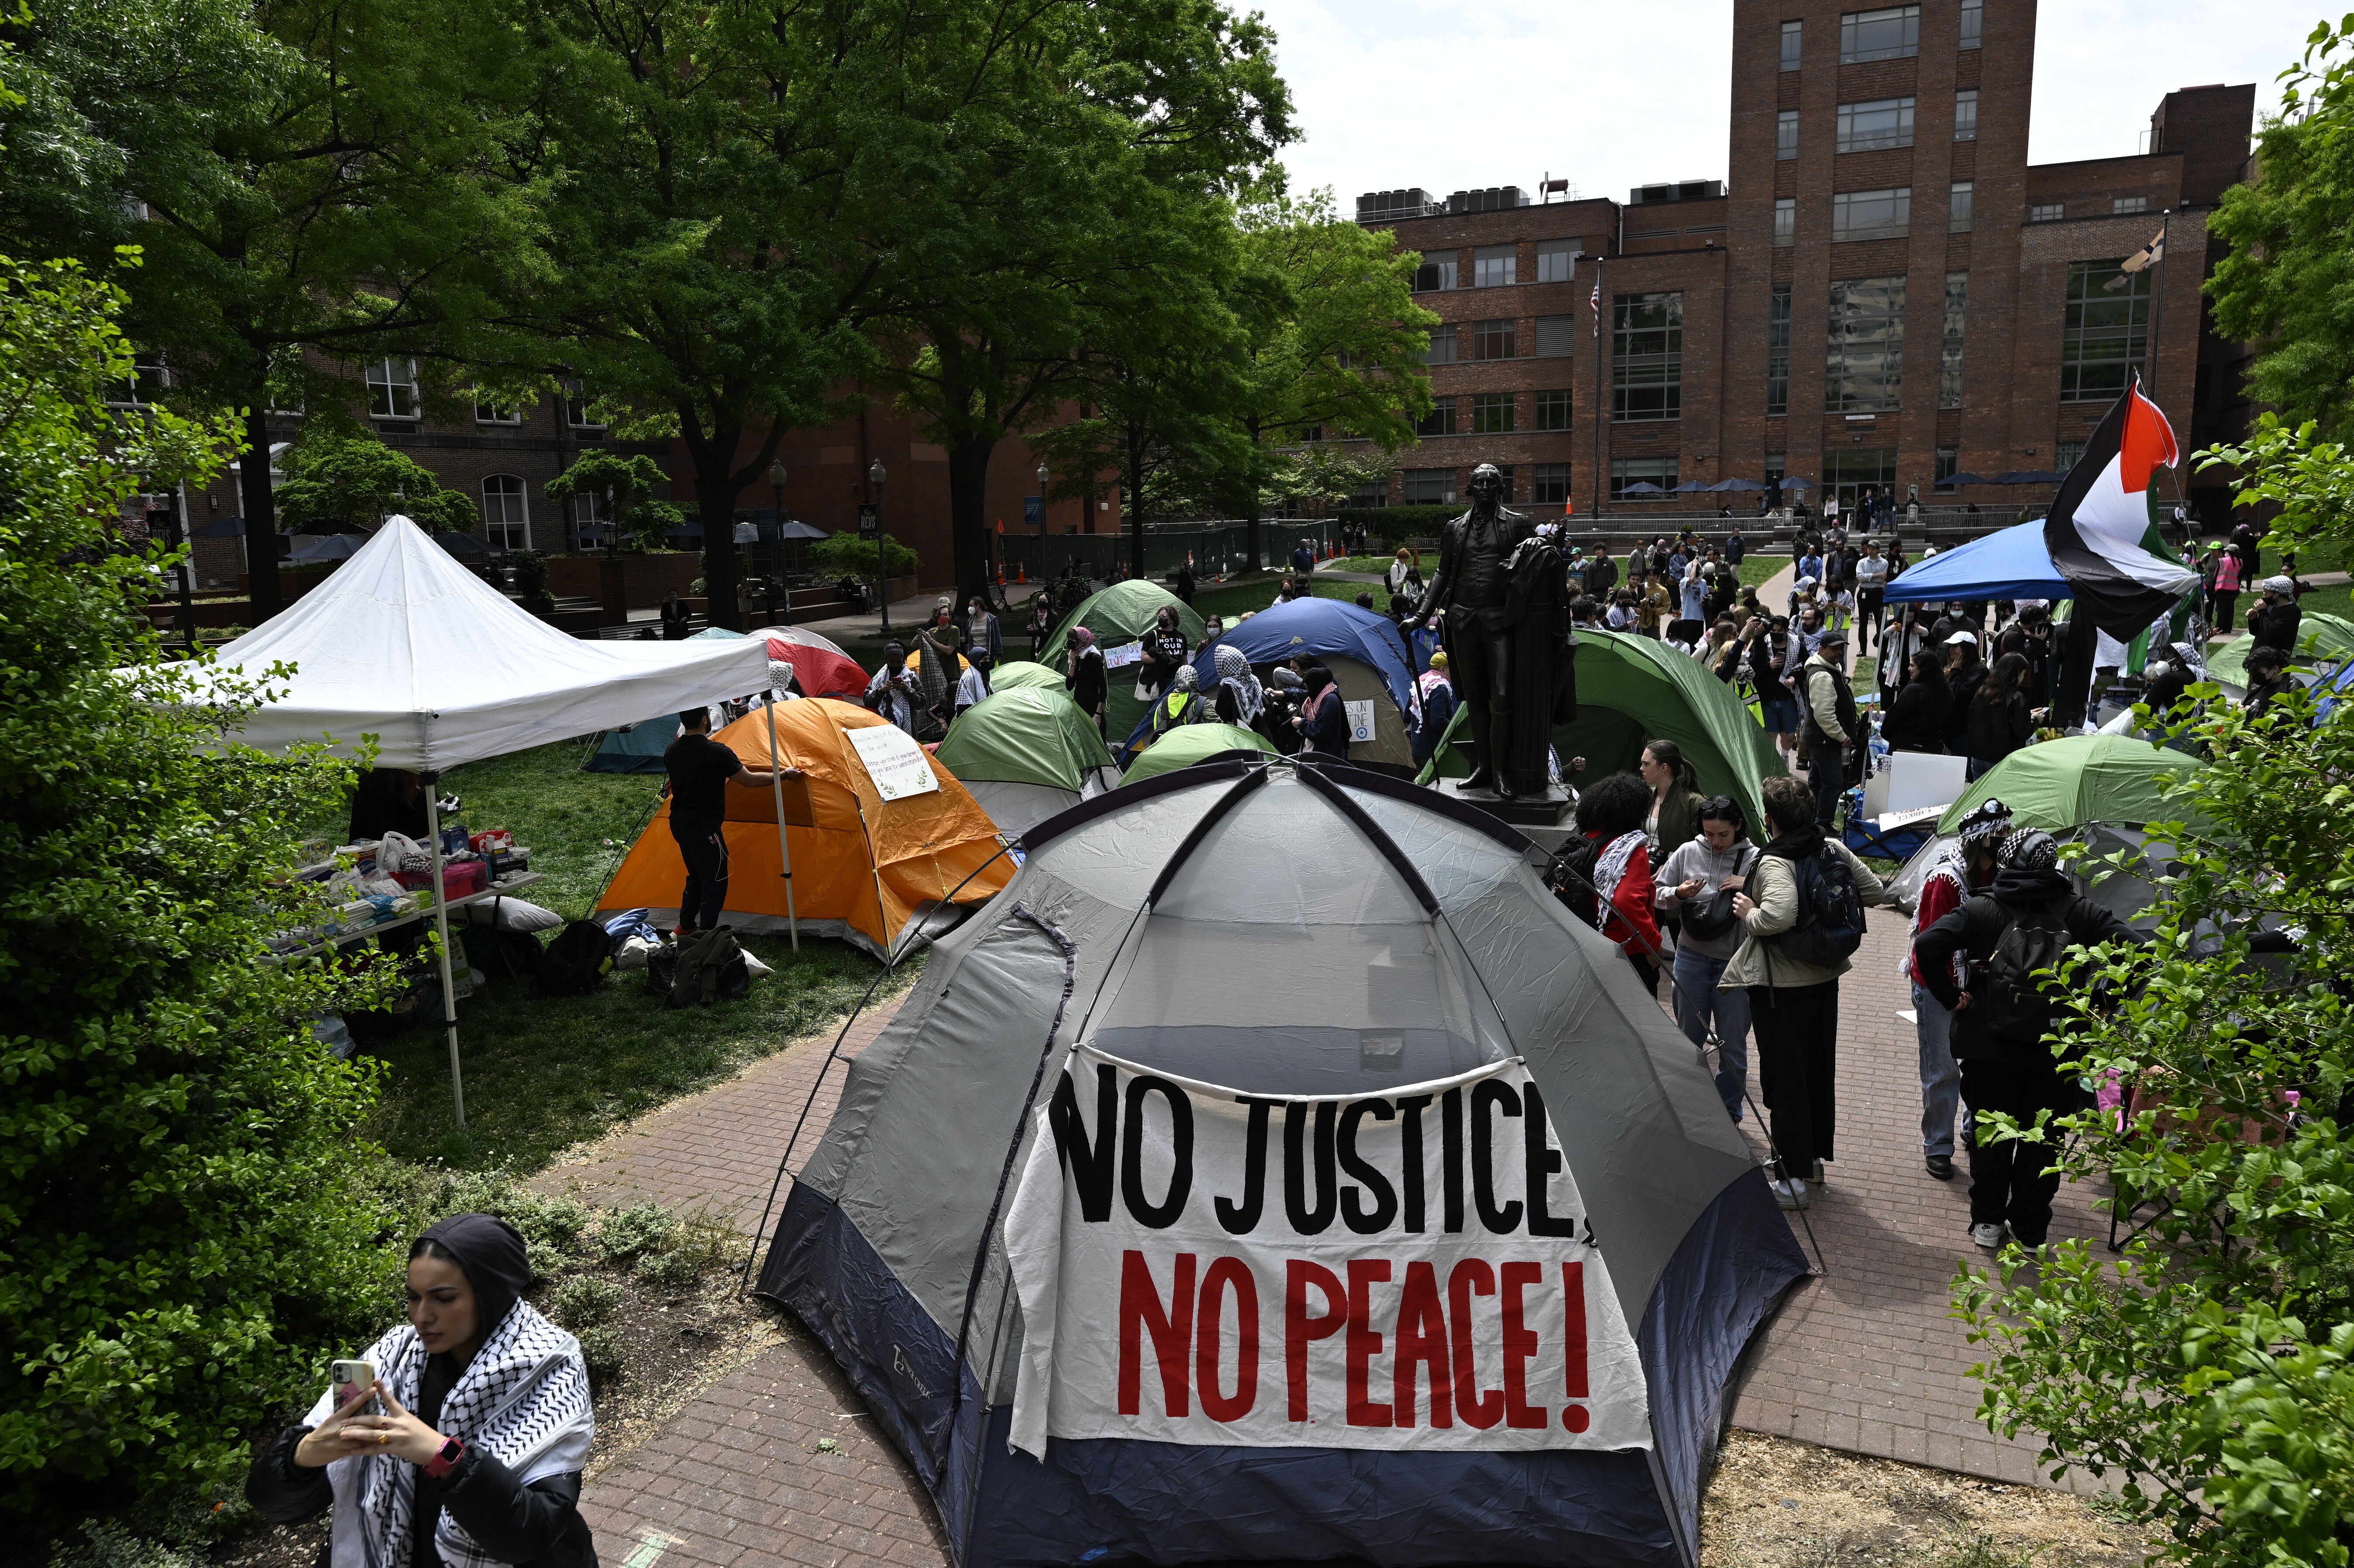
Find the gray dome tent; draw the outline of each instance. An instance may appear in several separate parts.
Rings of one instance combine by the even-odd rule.
[[[960,1568],[1128,1558],[1161,1563],[1360,1556],[1375,1563],[1697,1563],[1701,1478],[1736,1359],[1806,1262],[1696,1055],[1608,945],[1546,895],[1512,830],[1433,793],[1346,764],[1233,761],[1184,768],[1078,805],[1024,836],[1025,864],[1004,892],[938,947],[899,1018],[850,1066],[839,1109],[786,1201],[758,1281],[827,1344],[928,1489]],[[1113,1250],[1112,1284],[1081,1278],[1087,1233],[1135,1224],[1138,1248],[1173,1235],[1159,1262]],[[1394,1308],[1383,1250],[1443,1258],[1405,1264]],[[1488,1269],[1464,1250],[1500,1247],[1540,1259]],[[1260,1266],[1256,1226],[1303,1257]],[[1218,1138],[1243,1138],[1247,1161],[1207,1163]],[[1430,1418],[1416,1427],[1418,1367],[1428,1366]],[[1378,1359],[1394,1310],[1395,1368]]]

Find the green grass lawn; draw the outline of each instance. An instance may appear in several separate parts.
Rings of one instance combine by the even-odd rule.
[[[805,939],[797,957],[786,938],[753,936],[742,945],[777,970],[740,1001],[674,1011],[645,991],[642,972],[615,974],[588,996],[543,1000],[493,967],[489,986],[458,1005],[469,1126],[455,1127],[445,1038],[438,1024],[400,1026],[363,1045],[388,1067],[385,1096],[365,1132],[399,1157],[466,1168],[541,1169],[566,1147],[728,1076],[796,1039],[831,1024],[857,1001],[882,969],[873,958],[843,942]],[[461,796],[464,820],[476,831],[504,826],[533,850],[533,868],[547,876],[528,896],[569,918],[584,916],[659,797],[660,776],[579,772],[588,744],[567,741],[451,770],[442,787]],[[921,964],[917,959],[884,980],[878,998],[903,989]]]

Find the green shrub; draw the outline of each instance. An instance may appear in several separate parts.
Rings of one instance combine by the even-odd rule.
[[[600,1390],[620,1372],[625,1363],[624,1340],[617,1329],[609,1324],[599,1324],[578,1334],[584,1362],[593,1390]]]
[[[89,1520],[84,1525],[85,1540],[80,1545],[58,1552],[52,1560],[52,1568],[205,1568],[208,1558],[204,1551],[184,1546],[176,1546],[139,1535],[115,1523],[104,1520]]]
[[[1437,537],[1444,524],[1468,510],[1467,503],[1414,504],[1397,506],[1337,509],[1333,516],[1345,523],[1364,525],[1393,548],[1415,539]]]
[[[828,575],[872,580],[877,563],[876,543],[873,538],[862,538],[854,528],[810,544],[807,554],[811,563]],[[919,555],[886,532],[881,535],[889,576],[896,577],[915,574],[919,565]]]
[[[381,1325],[384,1282],[396,1262],[380,1208],[359,1181],[352,1133],[373,1104],[374,1070],[331,1058],[307,1024],[319,1012],[375,1006],[387,985],[380,964],[261,963],[266,937],[304,919],[302,889],[284,884],[302,825],[341,817],[352,766],[310,750],[269,757],[220,747],[239,694],[227,683],[222,708],[190,701],[143,617],[131,616],[164,550],[122,551],[111,523],[124,497],[216,471],[230,441],[228,426],[106,407],[133,359],[112,323],[122,295],[70,264],[0,264],[0,961],[11,1003],[0,1047],[0,1502],[34,1541],[131,1498],[227,1482],[243,1471],[249,1433],[318,1387],[323,1362],[363,1325]]]
[[[609,1320],[622,1302],[622,1292],[617,1285],[593,1275],[578,1275],[566,1280],[551,1293],[548,1303],[551,1316],[559,1325],[578,1335]]]
[[[680,1223],[673,1213],[659,1204],[647,1203],[605,1214],[599,1223],[595,1241],[599,1252],[606,1260],[628,1265],[666,1250],[680,1232]]]

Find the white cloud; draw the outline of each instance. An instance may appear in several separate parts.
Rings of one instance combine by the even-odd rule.
[[[1278,58],[1292,89],[1303,140],[1283,154],[1296,190],[1331,185],[1345,214],[1362,191],[1422,185],[1441,197],[1455,189],[1516,184],[1532,191],[1547,173],[1571,180],[1583,196],[1622,198],[1637,184],[1725,175],[1733,0],[1487,0],[1477,5],[1408,5],[1402,0],[1235,0],[1239,8],[1261,10],[1279,35]],[[2134,154],[2159,98],[2181,85],[2257,81],[2260,111],[2277,106],[2276,73],[2297,58],[2319,13],[2311,0],[2238,0],[2227,16],[2191,0],[2072,0],[2040,16],[2031,156],[2038,163]]]

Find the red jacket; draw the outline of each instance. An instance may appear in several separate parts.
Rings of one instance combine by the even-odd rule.
[[[1944,916],[1960,906],[1964,897],[1956,879],[1944,876],[1932,876],[1925,883],[1916,912],[1915,936],[1926,930]],[[1913,981],[1925,985],[1917,956],[1908,954],[1907,969]]]
[[[1636,847],[1612,895],[1609,910],[1601,922],[1602,934],[1618,942],[1624,953],[1659,963],[1665,946],[1654,915],[1655,885],[1646,847]],[[1601,834],[1590,832],[1585,837],[1599,842]]]

